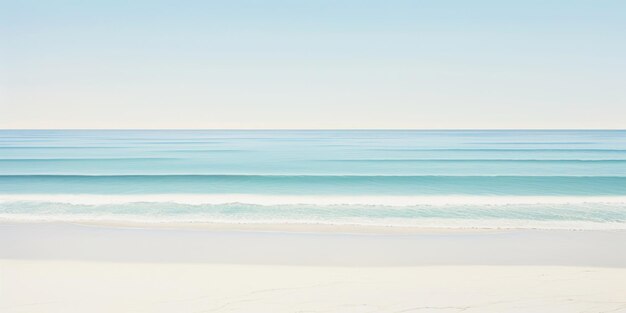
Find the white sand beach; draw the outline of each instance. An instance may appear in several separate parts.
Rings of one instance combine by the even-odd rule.
[[[1,312],[268,312],[622,312],[626,311],[626,269],[581,267],[537,266],[425,266],[403,267],[337,267],[303,266],[239,265],[168,263],[81,262],[73,261],[26,261],[4,260],[0,262],[3,283],[0,304]]]
[[[256,230],[227,231],[223,229],[139,228],[60,224],[8,223],[0,226],[0,312],[350,312],[626,312],[626,253],[624,246],[626,231],[546,231],[518,230],[437,232],[432,230],[411,233],[383,232],[353,234],[335,231],[299,232]]]

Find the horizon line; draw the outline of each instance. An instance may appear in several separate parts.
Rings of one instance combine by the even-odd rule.
[[[582,131],[626,131],[626,128],[0,128],[0,131],[66,131],[75,130],[92,131],[103,130],[132,131],[164,131],[169,130],[192,131],[282,131]]]

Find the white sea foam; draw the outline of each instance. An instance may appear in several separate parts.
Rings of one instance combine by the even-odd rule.
[[[429,196],[378,196],[356,195],[276,195],[254,194],[141,194],[133,195],[73,194],[5,194],[0,196],[0,203],[15,202],[45,202],[84,205],[100,205],[138,203],[167,203],[186,204],[190,205],[240,203],[262,205],[288,205],[297,204],[320,205],[366,205],[389,206],[436,205],[506,205],[529,204],[544,204],[549,205],[599,203],[606,204],[626,204],[626,196],[487,196],[455,195]]]
[[[413,219],[383,219],[375,220],[367,219],[333,220],[305,219],[287,219],[283,218],[249,219],[219,218],[194,214],[179,216],[143,216],[127,214],[119,215],[104,214],[100,215],[74,214],[0,214],[0,222],[56,222],[110,224],[128,225],[130,223],[139,226],[144,224],[147,228],[151,225],[173,225],[183,228],[185,224],[192,225],[214,225],[233,226],[236,230],[236,226],[257,226],[263,229],[280,229],[281,224],[287,226],[293,225],[310,226],[364,227],[375,227],[408,229],[406,228],[429,229],[532,229],[557,230],[626,230],[626,223],[618,222],[564,221],[536,221],[509,219],[494,219],[488,220],[466,219],[445,219],[435,218]]]
[[[287,224],[439,228],[486,228],[490,229],[509,228],[569,229],[626,229],[626,196],[477,196],[459,195],[437,196],[372,196],[221,194],[152,194],[130,195],[58,194],[12,194],[0,196],[0,221],[128,222],[141,223],[206,223],[229,224]]]

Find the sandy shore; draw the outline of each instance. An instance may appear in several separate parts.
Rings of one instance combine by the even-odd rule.
[[[119,262],[166,262],[232,264],[330,266],[404,266],[427,265],[533,265],[626,267],[626,231],[505,230],[491,231],[427,231],[412,233],[355,233],[333,232],[245,231],[217,229],[159,228],[131,228],[53,223],[13,223],[0,225],[0,259],[108,261]]]
[[[626,312],[626,231],[543,231],[537,230],[424,232],[375,234],[326,232],[238,231],[219,229],[154,229],[68,224],[0,223],[0,312],[341,312]]]
[[[12,261],[2,260],[0,264],[1,285],[0,310],[7,313],[30,312],[258,312],[523,312],[626,312],[626,269],[604,268],[531,266],[427,266],[405,267],[332,267],[158,263],[128,263],[53,261]]]

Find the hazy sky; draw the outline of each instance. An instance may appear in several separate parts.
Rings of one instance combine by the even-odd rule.
[[[460,1],[331,0],[292,1],[265,0],[253,1],[227,0],[218,1],[100,0],[86,1],[0,0],[0,128],[626,128],[626,1],[578,0]]]

